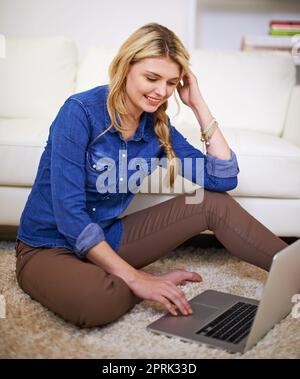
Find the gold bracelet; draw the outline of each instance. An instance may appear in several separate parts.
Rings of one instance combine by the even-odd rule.
[[[207,146],[209,146],[210,145],[209,140],[211,138],[215,131],[218,126],[218,123],[214,117],[211,122],[201,131],[201,141],[206,143],[204,144]]]
[[[215,118],[212,118],[211,122],[205,127],[203,129],[203,133],[206,134],[213,125],[213,124],[217,122]]]

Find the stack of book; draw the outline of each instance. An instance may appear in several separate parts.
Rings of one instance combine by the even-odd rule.
[[[270,21],[269,26],[269,35],[247,35],[243,37],[241,46],[241,50],[247,51],[252,50],[266,50],[285,51],[289,52],[293,55],[294,61],[296,65],[300,65],[300,21]]]
[[[300,36],[300,21],[277,21],[273,20],[275,21],[270,21],[269,26],[269,35],[278,36],[293,36],[299,34]]]

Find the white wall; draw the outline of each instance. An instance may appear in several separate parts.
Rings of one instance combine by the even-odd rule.
[[[99,44],[103,45],[118,46],[137,28],[145,23],[154,21],[165,25],[175,31],[188,47],[214,48],[235,50],[239,49],[242,37],[246,34],[267,34],[269,19],[293,19],[300,20],[300,0],[0,0],[0,32],[8,37],[13,36],[29,37],[63,35],[73,39],[77,44],[82,53],[90,45]]]
[[[242,37],[247,34],[262,35],[268,34],[269,25],[269,21],[273,19],[296,20],[300,20],[300,0],[194,0],[196,4],[195,23],[195,46],[207,49],[214,49],[237,50],[240,48]]]
[[[189,25],[186,21],[187,5],[190,0],[0,0],[0,32],[6,36],[29,37],[62,35],[74,39],[82,54],[89,45],[105,45],[117,47],[137,28],[148,22],[158,22],[174,30],[188,46],[189,32]]]

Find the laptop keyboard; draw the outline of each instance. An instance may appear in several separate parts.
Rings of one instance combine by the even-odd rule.
[[[255,315],[258,306],[248,303],[238,302],[203,328],[199,330],[196,334],[200,334],[205,336],[217,339],[235,344],[239,343],[250,331]]]

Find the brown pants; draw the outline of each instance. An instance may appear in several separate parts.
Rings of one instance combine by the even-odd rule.
[[[287,246],[285,242],[276,236],[247,212],[228,193],[221,193],[204,190],[204,200],[199,204],[185,204],[185,195],[180,195],[168,201],[130,215],[124,218],[124,235],[123,240],[117,252],[123,259],[136,268],[141,268],[153,262],[168,253],[188,239],[205,230],[211,230],[230,253],[265,270],[269,270],[274,254]],[[120,277],[107,273],[100,266],[78,259],[75,254],[64,248],[35,248],[27,245],[20,241],[16,243],[16,253],[17,257],[16,270],[17,279],[21,288],[33,298],[66,320],[83,327],[101,326],[116,320],[140,301]]]

